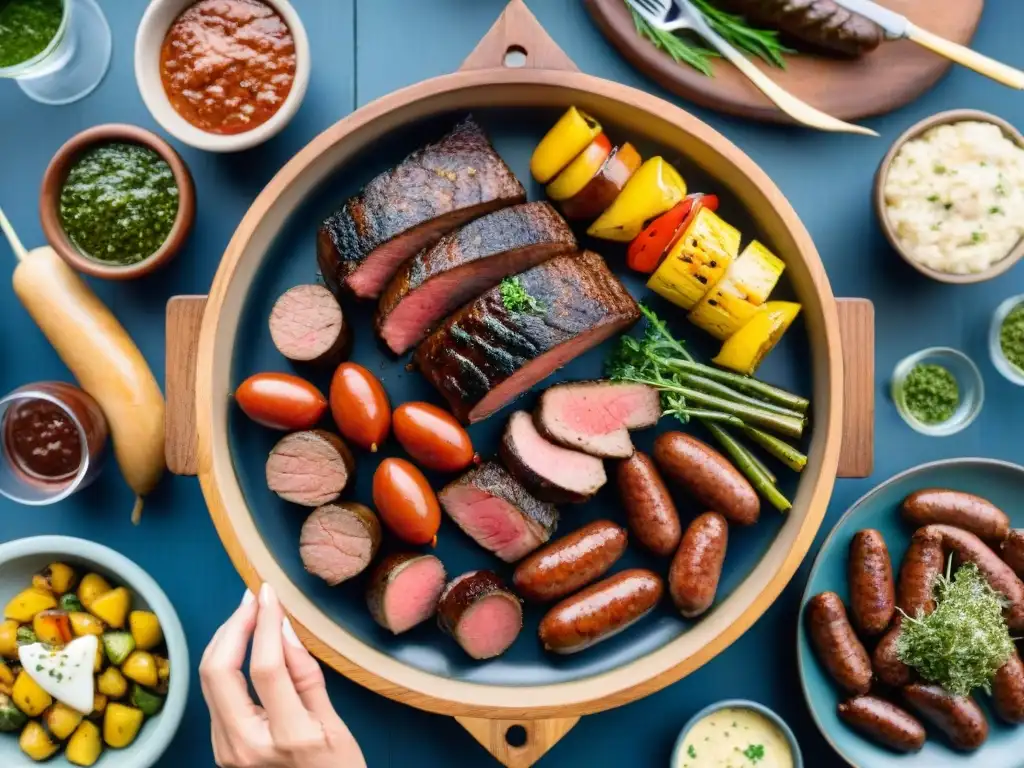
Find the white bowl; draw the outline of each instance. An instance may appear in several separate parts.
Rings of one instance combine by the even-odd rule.
[[[55,561],[100,574],[115,586],[125,586],[131,591],[133,608],[153,611],[157,616],[164,634],[171,668],[170,686],[162,710],[146,722],[136,740],[127,749],[105,749],[97,768],[151,768],[165,752],[179,727],[187,704],[190,672],[189,656],[184,630],[170,601],[155,581],[135,563],[112,549],[83,539],[60,536],[38,536],[0,544],[0,609],[15,595],[30,585],[32,575]],[[0,734],[0,765],[4,768],[28,768],[37,764],[20,751],[17,734]],[[61,751],[47,765],[70,766]]]
[[[160,53],[166,34],[179,15],[197,0],[152,0],[139,24],[135,44],[135,71],[137,83],[144,102],[152,115],[165,131],[186,144],[201,150],[224,153],[241,151],[261,144],[281,131],[297,112],[308,86],[311,62],[310,48],[305,29],[297,12],[287,0],[263,0],[280,14],[291,31],[295,46],[296,60],[296,73],[290,92],[278,111],[262,124],[246,132],[230,135],[214,134],[193,126],[174,109],[168,98],[160,76]]]

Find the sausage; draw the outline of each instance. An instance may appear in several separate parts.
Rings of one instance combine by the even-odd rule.
[[[14,292],[82,388],[98,402],[108,422],[117,461],[126,482],[137,495],[131,520],[139,522],[145,497],[155,488],[165,469],[165,401],[155,377],[137,346],[116,318],[89,287],[51,247],[41,247],[22,255],[13,275]]]
[[[1006,722],[1017,724],[1024,723],[1024,665],[1015,649],[1010,658],[996,672],[992,682],[992,695],[994,708],[998,716]]]
[[[811,641],[819,658],[833,678],[841,688],[856,695],[866,694],[870,690],[872,673],[871,661],[848,619],[842,600],[833,592],[824,592],[815,596],[808,602],[806,611]]]
[[[882,534],[874,529],[866,529],[857,532],[851,540],[848,563],[848,576],[852,621],[862,635],[870,637],[880,635],[888,628],[895,611],[895,588],[891,563],[887,547]]]
[[[279,352],[291,361],[332,369],[348,357],[352,344],[352,334],[338,301],[327,287],[317,284],[295,286],[280,296],[273,306],[269,320],[269,328],[272,341]]]
[[[556,604],[542,619],[539,628],[539,637],[545,649],[560,654],[577,653],[624,630],[645,616],[656,607],[664,592],[664,583],[656,573],[645,569],[631,569],[615,574]]]
[[[611,521],[598,520],[550,543],[521,562],[515,570],[513,582],[517,592],[526,599],[539,602],[559,599],[576,591],[604,575],[625,551],[628,537],[625,529]]]
[[[617,463],[616,478],[621,501],[625,509],[627,525],[635,540],[655,554],[667,557],[675,552],[682,536],[682,529],[678,513],[664,481],[650,457],[641,451],[635,451],[633,456]]]
[[[728,537],[728,524],[723,516],[715,512],[706,512],[692,521],[683,535],[681,543],[671,565],[669,573],[669,589],[673,602],[684,617],[690,618],[698,616],[708,610],[714,601],[726,553]]]
[[[908,712],[886,700],[868,695],[855,697],[839,704],[837,710],[839,718],[850,727],[873,741],[896,751],[904,753],[917,752],[922,748],[926,739],[926,733],[922,724]]]
[[[987,500],[969,493],[939,488],[921,489],[908,496],[902,503],[902,518],[915,527],[937,524],[951,525],[969,531],[992,545],[998,544],[1008,537],[1010,530],[1010,519],[1004,512]]]
[[[902,688],[903,695],[908,704],[924,718],[945,733],[950,742],[955,748],[966,751],[975,750],[987,740],[989,726],[984,714],[976,702],[970,697],[955,696],[936,684],[913,683]]]
[[[1024,631],[1024,583],[998,555],[973,533],[949,525],[935,524],[925,528],[942,536],[945,550],[954,552],[960,562],[973,562],[994,590],[1003,594],[1009,602],[1004,613],[1009,629],[1013,632]]]
[[[1024,529],[1014,529],[1010,531],[1007,539],[1001,543],[1001,557],[1014,571],[1018,577],[1024,579]]]
[[[720,453],[702,441],[680,432],[669,432],[661,435],[655,440],[653,453],[656,464],[671,480],[679,484],[703,507],[720,513],[732,524],[744,526],[756,523],[760,512],[760,501],[753,487],[733,465]]]
[[[893,688],[899,688],[911,682],[913,678],[913,672],[910,667],[902,662],[897,655],[897,642],[899,638],[902,619],[902,614],[897,614],[894,626],[883,636],[874,649],[872,656],[872,665],[875,676],[883,683]]]

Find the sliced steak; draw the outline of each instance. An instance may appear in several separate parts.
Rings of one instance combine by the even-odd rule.
[[[351,348],[351,334],[338,301],[325,286],[311,284],[295,286],[284,293],[275,303],[269,319],[270,334],[275,346],[282,355],[292,361],[334,367],[346,358]]]
[[[506,562],[515,562],[550,539],[557,526],[558,512],[553,506],[541,502],[532,496],[496,462],[487,462],[478,468],[474,468],[444,488],[438,496],[442,506],[459,527],[479,544]]]
[[[660,394],[648,385],[601,380],[586,382],[571,382],[552,386],[543,393],[534,414],[534,420],[539,432],[547,439],[560,445],[603,458],[628,458],[634,452],[629,430],[647,428],[655,425],[661,416]]]
[[[579,503],[588,500],[608,481],[602,460],[590,455],[558,446],[544,439],[536,429],[531,415],[525,411],[516,411],[509,419],[499,449],[502,460],[511,473],[539,500],[551,503]]]
[[[300,533],[299,550],[304,567],[308,572],[321,578],[330,586],[335,586],[361,573],[367,568],[379,549],[382,533],[380,522],[372,510],[364,505],[353,502],[342,502],[318,507],[309,516],[303,525]]]
[[[376,622],[396,635],[405,632],[433,616],[446,581],[446,572],[440,560],[433,555],[416,553],[399,553],[390,555],[380,562],[371,575],[367,591],[367,604]]]
[[[455,416],[470,424],[491,415],[566,363],[635,323],[640,314],[636,303],[598,254],[587,251],[556,257],[519,275],[516,279],[535,308],[519,305],[510,310],[503,301],[501,287],[495,287],[454,314],[416,349],[415,363],[447,400]]]
[[[345,443],[338,436],[323,430],[309,430],[290,434],[281,439],[272,449],[266,464],[266,478],[269,489],[286,501],[310,507],[317,507],[336,500],[351,478],[354,468],[353,456]]]
[[[525,189],[494,149],[482,130],[470,116],[438,142],[414,151],[396,167],[377,176],[322,224],[317,236],[317,257],[322,274],[330,289],[337,291],[343,286],[360,298],[377,298],[403,261],[437,242],[440,237],[466,222],[496,209],[526,201]]]
[[[431,248],[425,249],[402,264],[381,298],[376,318],[377,333],[394,353],[402,354],[425,337],[440,320],[465,303],[498,284],[504,277],[524,271],[554,256],[576,250],[576,239],[566,222],[547,202],[534,202],[502,209],[480,218],[445,236]]]
[[[517,638],[522,628],[522,607],[519,598],[507,589],[498,575],[487,569],[465,573],[451,581],[442,592],[438,607],[438,623],[442,630],[452,636],[469,656],[475,659],[489,659],[500,655],[508,649]]]

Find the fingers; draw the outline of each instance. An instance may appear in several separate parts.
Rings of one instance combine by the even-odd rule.
[[[321,667],[302,644],[295,632],[289,619],[285,618],[283,622],[284,654],[288,670],[297,692],[305,707],[322,722],[334,721],[338,717],[327,693],[325,679]]]
[[[213,719],[221,722],[228,730],[241,714],[250,714],[255,706],[248,693],[247,685],[241,670],[249,640],[253,633],[257,618],[257,605],[252,593],[247,590],[237,610],[217,632],[205,652],[199,669],[202,688]]]
[[[268,583],[264,583],[260,593],[260,609],[254,633],[250,669],[253,686],[268,716],[270,731],[275,743],[284,747],[303,743],[308,740],[322,740],[322,733],[318,724],[313,721],[305,707],[287,670],[282,632],[284,613],[275,593]]]

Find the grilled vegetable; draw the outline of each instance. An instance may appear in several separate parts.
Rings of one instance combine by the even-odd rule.
[[[36,636],[34,630],[29,626],[26,625],[18,627],[16,633],[17,645],[20,646],[33,644],[38,642],[38,638]]]
[[[0,657],[15,660],[18,658],[18,652],[17,633],[19,626],[18,622],[13,620],[7,620],[0,623]]]
[[[107,632],[102,635],[102,644],[106,655],[110,662],[117,666],[121,666],[132,653],[135,649],[135,641],[133,637],[130,633],[121,631],[122,632]]]
[[[137,649],[148,651],[158,646],[163,640],[163,634],[159,620],[155,613],[148,611],[132,611],[129,617],[129,627]]]
[[[82,580],[78,587],[77,595],[81,603],[86,609],[90,609],[93,602],[96,598],[108,592],[112,589],[111,585],[100,575],[93,573],[88,573]]]
[[[154,656],[157,666],[158,680],[158,684],[154,690],[157,693],[165,697],[169,689],[170,667],[170,663],[168,659],[158,655]]]
[[[707,208],[700,209],[647,284],[650,289],[686,310],[692,309],[722,278],[729,266],[738,254],[741,236],[740,232],[723,220],[713,211]]]
[[[53,702],[52,697],[37,684],[23,669],[18,675],[13,687],[12,696],[16,705],[23,712],[30,717],[36,717],[42,714]]]
[[[659,156],[646,161],[630,179],[613,203],[587,230],[588,235],[609,240],[624,242],[632,241],[642,230],[646,222],[668,211],[681,201],[686,193],[686,183],[672,166]]]
[[[26,723],[28,719],[27,715],[17,708],[10,696],[4,693],[0,693],[0,733],[11,733],[19,731]]]
[[[726,277],[756,305],[766,303],[785,269],[785,264],[760,242],[755,240],[749,243],[729,268]]]
[[[62,646],[70,642],[74,637],[68,614],[63,611],[54,609],[41,612],[34,617],[32,624],[34,633],[39,641],[49,645]]]
[[[89,716],[90,719],[97,720],[101,718],[104,714],[109,701],[108,697],[98,692],[94,694],[94,702],[93,709]]]
[[[627,265],[632,269],[647,274],[654,272],[660,264],[663,258],[675,243],[679,234],[684,231],[701,207],[706,207],[713,211],[718,207],[718,196],[695,193],[688,196],[674,207],[654,220],[630,243],[627,253]]]
[[[73,634],[77,637],[87,635],[102,636],[106,628],[103,622],[91,614],[81,611],[77,611],[69,614],[69,618]]]
[[[601,133],[593,139],[590,143],[569,165],[564,168],[546,188],[546,193],[552,200],[560,201],[572,198],[577,194],[593,179],[607,159],[612,150],[611,142],[605,134]]]
[[[93,615],[103,620],[109,626],[120,630],[125,626],[130,608],[131,600],[130,592],[124,587],[118,587],[107,592],[94,599],[88,609]]]
[[[760,313],[725,342],[713,362],[723,367],[748,375],[753,374],[764,358],[774,347],[786,332],[801,310],[800,303],[780,302],[767,302],[764,313]]]
[[[15,674],[7,663],[1,660],[0,661],[0,692],[9,694],[12,687],[15,681]]]
[[[130,701],[133,706],[139,709],[148,717],[155,715],[161,710],[164,702],[163,697],[144,687],[137,684],[132,684]]]
[[[611,205],[631,177],[640,167],[642,160],[635,148],[628,142],[613,149],[594,177],[579,193],[560,203],[563,214],[570,219],[594,219]]]
[[[59,746],[40,723],[35,721],[30,721],[24,728],[19,739],[19,745],[23,753],[34,761],[41,762],[49,759],[59,750]]]
[[[57,701],[43,713],[42,722],[53,737],[59,741],[65,741],[72,735],[84,718],[82,714]]]
[[[571,107],[548,132],[535,149],[531,159],[531,173],[538,182],[546,184],[574,160],[602,131],[600,124],[590,116],[575,107]]]
[[[69,592],[61,596],[59,602],[59,607],[63,610],[69,613],[80,613],[85,611],[84,607],[75,593]]]
[[[144,713],[140,709],[117,703],[110,703],[106,708],[103,726],[103,740],[109,746],[115,748],[124,748],[130,745],[136,738],[143,723]]]
[[[148,687],[156,687],[159,682],[157,667],[155,659],[149,652],[135,650],[123,663],[121,670],[125,677]]]
[[[78,727],[68,742],[65,752],[66,759],[74,765],[87,767],[95,764],[102,753],[102,744],[100,730],[93,722],[83,721]]]
[[[57,608],[57,601],[53,594],[48,591],[30,587],[13,597],[4,609],[4,617],[23,624],[31,622],[36,614],[46,610]]]
[[[72,567],[60,562],[54,562],[41,572],[33,577],[31,586],[48,591],[56,595],[62,595],[72,589],[77,580],[77,575]]]
[[[723,279],[702,298],[688,315],[689,320],[695,325],[718,339],[723,341],[729,338],[758,314],[765,311],[764,305],[754,305],[728,276]]]
[[[121,699],[128,691],[128,681],[119,669],[112,665],[96,678],[96,682],[97,690],[106,697],[114,699]]]

